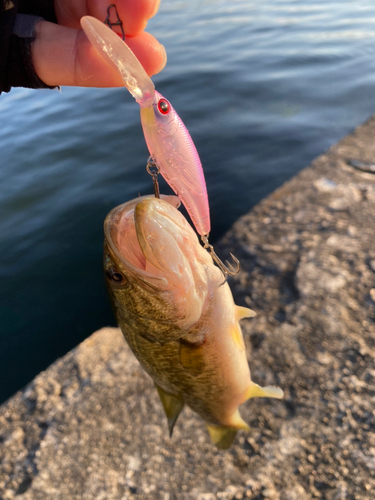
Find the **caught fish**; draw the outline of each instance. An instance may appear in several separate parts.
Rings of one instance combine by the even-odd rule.
[[[197,236],[182,214],[177,209],[180,202],[176,196],[164,196],[160,199],[150,196],[144,196],[120,205],[109,213],[105,221],[104,266],[109,290],[117,321],[131,349],[143,367],[154,381],[167,417],[170,435],[183,406],[187,405],[205,420],[212,442],[219,448],[224,449],[230,446],[238,430],[249,428],[240,415],[238,406],[253,397],[283,398],[283,391],[279,388],[270,386],[262,388],[251,380],[244,342],[239,321],[256,315],[252,310],[235,305],[228,283],[222,284],[222,273],[200,244]]]
[[[161,174],[181,200],[188,212],[198,233],[202,236],[208,236],[210,229],[210,219],[208,198],[204,174],[199,156],[189,133],[184,124],[168,100],[156,91],[153,83],[132,51],[109,27],[93,17],[86,16],[81,19],[81,25],[86,35],[99,54],[105,58],[121,75],[125,86],[133,96],[140,106],[141,121],[145,138],[151,157],[160,169]]]

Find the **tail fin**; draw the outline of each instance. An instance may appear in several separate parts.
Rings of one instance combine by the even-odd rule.
[[[222,426],[211,424],[206,423],[207,428],[209,432],[211,440],[215,446],[219,449],[223,450],[228,449],[231,445],[237,433],[237,429],[232,428],[230,427]]]
[[[211,440],[216,447],[223,450],[228,449],[231,445],[236,435],[238,430],[244,430],[249,431],[250,427],[246,423],[241,417],[238,410],[234,413],[231,418],[231,426],[218,425],[206,423],[210,436]]]

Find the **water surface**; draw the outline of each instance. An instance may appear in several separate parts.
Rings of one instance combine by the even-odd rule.
[[[147,27],[166,46],[169,62],[162,74],[154,78],[157,89],[171,101],[190,131],[201,157],[207,181],[212,217],[212,243],[223,234],[237,218],[369,116],[375,111],[375,4],[368,0],[347,1],[235,0],[180,1],[163,0],[158,14]],[[147,151],[140,126],[138,106],[125,89],[93,89],[63,88],[61,92],[17,89],[0,96],[1,133],[0,138],[0,401],[7,398],[39,372],[98,328],[114,323],[104,286],[101,268],[102,222],[111,208],[138,195],[151,192],[151,181],[145,170]]]

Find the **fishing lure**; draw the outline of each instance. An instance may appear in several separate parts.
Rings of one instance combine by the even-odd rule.
[[[198,153],[187,129],[169,101],[156,91],[153,83],[136,57],[128,46],[109,28],[97,19],[86,15],[81,20],[81,25],[86,35],[92,44],[97,50],[122,76],[124,84],[140,106],[141,122],[145,138],[152,160],[157,166],[161,174],[181,200],[190,216],[193,223],[203,242],[204,246],[209,252],[224,274],[236,274],[239,270],[239,261],[232,256],[237,264],[237,268],[221,262],[208,241],[208,236],[211,228],[208,198],[204,174]]]
[[[186,208],[199,234],[203,236],[210,232],[210,219],[208,199],[205,180],[201,163],[197,151],[188,131],[169,101],[156,91],[153,83],[136,57],[128,46],[120,39],[118,35],[101,22],[93,17],[86,16],[81,19],[82,28],[92,44],[105,59],[118,70],[124,81],[125,86],[133,96],[140,106],[141,121],[146,142],[151,156],[159,167],[161,174],[179,197]]]

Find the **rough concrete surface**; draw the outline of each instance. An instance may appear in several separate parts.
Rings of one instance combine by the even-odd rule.
[[[172,440],[167,435],[167,424],[153,384],[134,358],[117,329],[104,329],[96,333],[41,374],[0,408],[0,500],[150,499],[179,500],[249,499],[254,500],[371,500],[375,495],[375,175],[360,172],[346,164],[351,159],[375,163],[375,118],[372,118],[240,219],[217,248],[223,257],[231,250],[241,260],[242,271],[231,283],[236,302],[257,310],[257,318],[242,322],[253,379],[262,385],[275,384],[285,389],[285,401],[255,399],[244,404],[240,411],[253,430],[249,433],[241,432],[230,451],[218,451],[211,444],[202,421],[188,409],[179,417]]]

